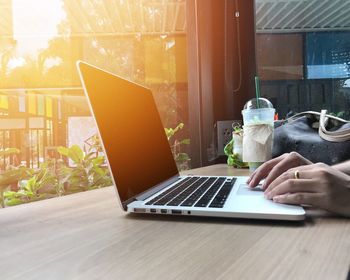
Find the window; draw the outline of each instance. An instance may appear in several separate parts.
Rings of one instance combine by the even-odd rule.
[[[101,148],[75,67],[76,60],[83,60],[150,88],[154,94],[165,128],[174,128],[180,125],[180,130],[174,135],[169,135],[171,143],[182,143],[180,148],[174,146],[174,156],[180,168],[190,168],[190,161],[188,154],[187,63],[186,52],[187,45],[186,28],[186,4],[184,0],[127,1],[123,0],[103,1],[92,0],[88,1],[46,0],[31,2],[23,0],[3,0],[0,5],[0,107],[0,173],[17,172],[15,179],[6,185],[0,185],[0,191],[6,194],[1,206],[11,205],[78,191],[96,188],[110,184],[108,172],[104,160],[89,174],[85,174],[86,183],[76,182],[83,169],[78,169],[81,162],[89,159],[83,157],[88,153],[94,153],[96,159],[101,156]],[[18,190],[32,187],[36,190],[33,196],[21,196]],[[61,173],[57,173],[57,167],[62,172],[74,171],[76,176],[71,176],[68,181]]]
[[[325,109],[338,116],[350,119],[350,113],[350,19],[349,15],[350,7],[350,1],[334,1],[330,0],[318,1],[295,0],[289,1],[262,0],[255,0],[256,8],[256,49],[258,73],[261,78],[261,94],[271,100],[282,118],[289,114],[307,110],[319,111]]]

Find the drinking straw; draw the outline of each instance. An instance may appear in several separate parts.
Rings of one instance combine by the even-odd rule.
[[[259,77],[257,76],[255,76],[255,82],[256,96],[257,104],[257,108],[260,108],[259,104],[260,92]]]

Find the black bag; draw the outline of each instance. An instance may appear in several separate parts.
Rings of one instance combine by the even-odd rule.
[[[273,149],[272,154],[273,158],[293,151],[297,152],[314,163],[321,162],[331,165],[350,159],[350,122],[330,115],[326,115],[326,110],[322,110],[321,113],[310,111],[300,113],[284,121],[279,121],[275,122]]]

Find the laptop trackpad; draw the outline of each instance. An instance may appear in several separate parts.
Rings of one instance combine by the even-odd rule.
[[[263,193],[264,192],[260,185],[254,188],[249,188],[247,184],[241,184],[237,192],[238,195],[256,195],[261,196]]]

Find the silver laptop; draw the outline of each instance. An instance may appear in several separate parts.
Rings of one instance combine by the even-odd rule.
[[[149,89],[129,81],[84,62],[78,61],[77,65],[80,76],[89,105],[95,119],[121,206],[127,212],[170,215],[184,215],[265,219],[290,220],[301,220],[305,218],[305,212],[303,207],[278,204],[264,198],[262,190],[250,190],[246,184],[247,177],[201,176],[181,176],[178,171],[152,94]]]

